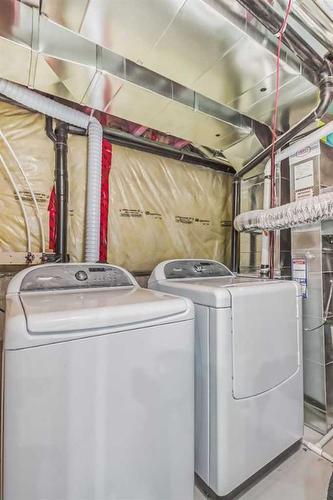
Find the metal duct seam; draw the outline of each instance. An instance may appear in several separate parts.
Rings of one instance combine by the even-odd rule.
[[[309,69],[311,71],[318,74],[321,70],[323,64],[323,60],[313,48],[303,39],[297,33],[290,25],[286,27],[284,34],[284,43],[288,45],[290,48]],[[260,0],[237,0],[241,5],[261,22],[269,31],[275,35],[278,33],[283,23],[283,18],[267,3]]]
[[[273,208],[266,210],[256,210],[244,213],[237,216],[234,221],[234,226],[237,231],[242,232],[252,232],[271,231],[289,228],[331,219],[333,218],[333,192],[329,192],[307,199],[294,202],[278,207]]]
[[[87,129],[88,133],[88,166],[87,189],[86,227],[85,250],[85,260],[88,262],[97,262],[99,258],[100,224],[100,207],[101,173],[102,147],[103,130],[101,125],[96,118],[87,115],[79,111],[75,110],[30,90],[8,81],[0,79],[0,93],[10,98],[19,103],[43,114],[81,128]]]
[[[333,40],[332,29],[333,27],[332,18],[326,10],[324,4],[321,5],[318,0],[313,0],[309,1],[294,2],[293,8],[290,13],[293,18],[316,40],[325,48],[332,52],[333,48]],[[283,9],[285,5],[285,0],[278,0],[278,3]]]

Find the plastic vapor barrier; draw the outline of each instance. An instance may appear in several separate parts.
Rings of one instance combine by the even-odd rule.
[[[231,207],[231,177],[212,170],[113,145],[110,179],[108,234],[108,261],[134,271],[141,272],[150,271],[159,261],[170,258],[196,257],[217,259],[229,264],[230,255]],[[54,179],[54,152],[53,145],[44,132],[45,122],[44,116],[24,110],[18,107],[0,103],[0,128],[10,142],[31,184],[40,207],[47,243],[49,232],[49,216],[47,209]],[[73,261],[83,260],[86,188],[87,138],[69,135],[68,147],[69,201],[68,253]],[[0,162],[0,251],[26,251],[27,243],[26,232],[21,209],[5,171]],[[35,211],[31,198],[17,167],[4,143],[0,140],[0,151],[17,183],[28,213],[32,236],[32,251],[40,251],[40,234]]]
[[[229,263],[230,249],[231,211],[231,177],[205,168],[182,163],[177,161],[127,149],[114,147],[111,171],[109,232],[109,260],[135,271],[150,271],[159,261],[171,258],[181,258],[188,257],[197,258],[208,257]]]
[[[44,119],[41,115],[25,111],[18,107],[8,105],[0,102],[0,128],[13,148],[28,178],[33,190],[41,212],[46,238],[48,238],[48,214],[47,210],[49,197],[52,188],[54,175],[54,165],[51,161],[54,157],[53,143],[46,137],[44,129]],[[9,180],[2,163],[0,161],[0,251],[27,251],[27,241],[25,225],[17,197]],[[40,234],[36,211],[28,188],[18,167],[6,145],[0,138],[0,152],[15,180],[25,206],[30,224],[32,240],[32,251],[41,251]]]

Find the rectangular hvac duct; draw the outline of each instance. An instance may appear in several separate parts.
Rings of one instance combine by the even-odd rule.
[[[262,148],[253,131],[253,120],[270,125],[275,93],[276,40],[252,19],[237,3],[224,0],[123,0],[45,0],[38,4],[38,0],[4,0],[4,22],[0,24],[0,50],[6,54],[5,63],[0,64],[0,76],[61,98],[108,113],[216,150],[224,150],[231,160],[233,152],[237,151],[237,164],[241,165]],[[286,128],[315,105],[318,89],[303,75],[303,68],[292,53],[284,49],[282,55],[279,126]],[[236,147],[247,139],[246,147]]]

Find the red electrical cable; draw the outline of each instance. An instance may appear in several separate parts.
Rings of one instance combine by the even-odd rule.
[[[271,207],[275,207],[276,203],[276,180],[275,178],[276,174],[275,157],[276,155],[275,144],[277,136],[276,132],[277,130],[279,99],[280,74],[281,54],[281,50],[284,33],[288,23],[288,19],[292,6],[293,0],[288,0],[288,4],[285,13],[282,25],[277,35],[278,39],[276,59],[276,87],[274,103],[274,109],[272,117],[272,138],[271,167]],[[271,233],[270,242],[270,263],[271,277],[274,278],[274,233]]]

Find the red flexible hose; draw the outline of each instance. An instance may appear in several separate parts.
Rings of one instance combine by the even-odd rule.
[[[100,221],[100,249],[99,262],[107,262],[108,229],[109,205],[109,177],[111,169],[112,159],[112,144],[105,139],[103,139],[102,148],[102,171],[101,190]]]
[[[277,133],[278,112],[279,106],[280,80],[281,50],[284,33],[288,23],[288,19],[292,6],[293,0],[288,0],[288,4],[285,13],[282,25],[277,35],[278,39],[276,59],[276,87],[274,103],[274,108],[272,118],[272,143],[273,145],[271,155],[271,206],[272,208],[276,206],[276,170],[275,159],[276,155],[275,144],[277,138],[276,131]],[[270,274],[272,279],[274,276],[274,246],[275,240],[274,233],[271,233],[270,238]]]

